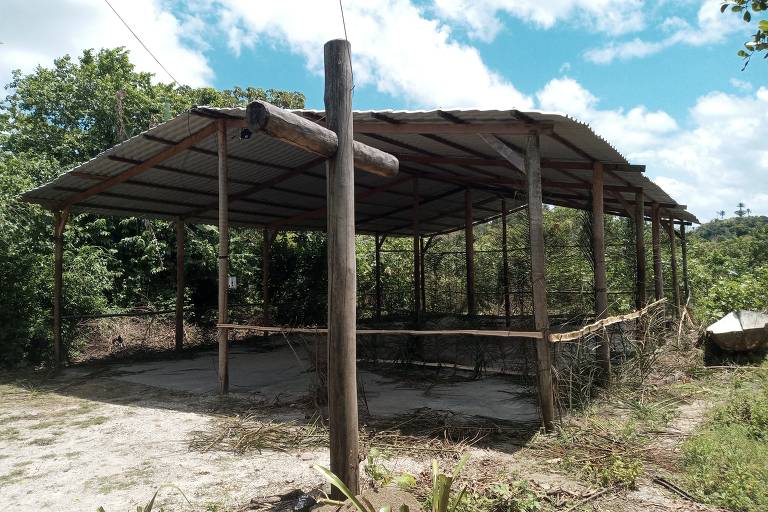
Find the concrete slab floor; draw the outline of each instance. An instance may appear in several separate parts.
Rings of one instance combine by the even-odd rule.
[[[470,381],[458,380],[452,383],[449,379],[437,383],[428,380],[404,382],[371,370],[360,369],[358,375],[371,417],[394,416],[425,407],[473,416],[480,416],[522,423],[537,423],[538,415],[535,397],[530,395],[525,387],[500,376],[492,376]],[[230,389],[232,393],[247,394],[270,401],[278,398],[282,403],[297,400],[311,393],[313,388],[314,374],[308,352],[295,344],[270,342],[272,349],[234,343],[230,351]],[[195,358],[119,365],[110,372],[113,378],[139,384],[198,394],[216,394],[217,378],[217,351],[200,352]]]

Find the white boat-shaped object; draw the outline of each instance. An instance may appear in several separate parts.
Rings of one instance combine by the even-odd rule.
[[[721,348],[726,351],[739,352],[750,351],[763,348],[768,346],[768,315],[763,313],[745,310],[740,310],[730,313],[707,328],[708,336]]]

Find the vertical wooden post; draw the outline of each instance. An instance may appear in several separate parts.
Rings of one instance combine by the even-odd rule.
[[[593,165],[592,195],[592,246],[594,261],[594,291],[595,315],[597,319],[605,318],[607,314],[608,301],[607,296],[607,281],[606,272],[605,249],[604,204],[603,190],[604,180],[603,165],[598,162]],[[611,361],[610,337],[604,334],[600,339],[598,358],[602,374],[601,378],[605,384],[610,381]]]
[[[424,238],[420,236],[420,262],[419,266],[420,270],[420,281],[421,303],[421,307],[422,317],[426,314],[427,310],[426,297],[426,284],[425,261],[426,245],[424,242]]]
[[[413,246],[413,282],[414,304],[414,313],[417,324],[421,323],[422,319],[421,268],[421,241],[419,219],[420,202],[419,197],[419,181],[417,176],[413,180]]]
[[[269,287],[272,246],[274,235],[271,230],[265,227],[262,232],[263,239],[262,252],[262,287],[263,309],[263,319],[264,325],[270,325],[272,320],[271,315],[271,300]],[[269,333],[265,332],[266,337]]]
[[[183,351],[184,333],[184,303],[185,281],[184,257],[185,251],[185,225],[182,217],[177,217],[175,221],[176,241],[176,294],[175,317],[175,351]]]
[[[327,170],[328,293],[328,376],[330,447],[330,468],[354,494],[359,494],[358,416],[356,366],[356,283],[353,144],[351,47],[347,41],[338,39],[327,42],[324,47],[325,73],[325,102],[327,127],[338,134],[338,149],[336,155],[329,160]],[[343,499],[343,495],[334,486],[332,498]]]
[[[68,217],[68,209],[60,212],[54,212],[54,274],[53,319],[53,347],[54,351],[53,364],[56,369],[60,368],[63,361],[62,338],[62,315],[63,293],[63,237]]]
[[[381,250],[385,237],[383,237],[377,233],[375,236],[375,317],[376,321],[381,321],[382,305],[382,293],[381,270]]]
[[[683,280],[684,289],[683,304],[687,304],[690,297],[690,291],[688,274],[687,255],[687,243],[685,222],[681,222],[680,227],[681,249]]]
[[[674,226],[674,221],[670,218],[668,223],[666,223],[667,235],[668,233],[670,248],[670,262],[673,305],[673,314],[676,315],[679,313],[679,309],[681,305],[677,263],[676,234]]]
[[[638,310],[644,308],[646,301],[646,260],[645,237],[645,221],[644,194],[641,190],[635,193],[635,207],[634,228],[635,240],[636,262],[636,292],[635,305]]]
[[[511,312],[510,295],[509,272],[508,245],[508,236],[507,221],[508,211],[506,203],[506,199],[502,198],[501,203],[502,235],[502,270],[503,300],[505,316],[505,325],[508,329],[511,325]]]
[[[652,245],[654,272],[655,300],[661,300],[664,296],[664,281],[663,277],[661,253],[660,238],[660,207],[658,203],[652,203]]]
[[[475,316],[477,312],[475,289],[475,272],[474,249],[474,236],[473,232],[474,224],[473,218],[472,195],[471,189],[467,188],[465,191],[465,249],[466,271],[466,289],[468,312],[468,316]]]
[[[228,287],[229,257],[228,174],[227,151],[227,133],[225,120],[219,120],[217,133],[218,153],[218,195],[219,237],[218,260],[218,324],[224,324],[228,323]],[[228,393],[229,382],[228,363],[228,329],[219,326],[218,331],[218,383],[219,393],[224,394]]]
[[[547,306],[544,236],[543,231],[543,212],[541,178],[541,161],[539,135],[537,133],[526,136],[525,165],[527,180],[529,223],[529,234],[531,257],[531,279],[535,328],[543,333],[543,337],[537,344],[537,374],[539,399],[544,429],[551,430],[554,422],[554,394],[552,378],[552,364],[550,350],[549,331],[550,327]]]

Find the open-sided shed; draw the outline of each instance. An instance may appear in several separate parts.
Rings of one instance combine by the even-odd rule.
[[[353,113],[354,139],[398,158],[399,172],[385,175],[357,170],[354,177],[354,229],[361,234],[414,237],[414,270],[421,264],[418,237],[466,230],[467,294],[470,315],[474,314],[473,225],[495,219],[514,209],[527,209],[529,214],[535,331],[510,333],[495,331],[496,335],[521,336],[538,340],[539,379],[543,402],[551,392],[548,362],[549,323],[547,314],[542,230],[542,203],[591,211],[594,220],[606,213],[634,219],[637,257],[637,310],[646,305],[644,231],[646,218],[652,220],[656,299],[662,299],[660,228],[665,226],[685,243],[685,226],[699,221],[644,174],[644,166],[632,164],[587,125],[562,114],[508,110],[436,110],[432,111],[362,111]],[[178,228],[179,296],[177,303],[177,347],[183,342],[183,223],[218,223],[223,233],[220,251],[220,311],[221,389],[226,392],[226,342],[228,330],[238,327],[227,322],[226,286],[229,225],[262,227],[268,240],[276,230],[324,230],[328,219],[326,178],[328,157],[270,128],[264,110],[283,117],[300,133],[303,127],[326,124],[325,112],[312,110],[285,111],[258,101],[246,108],[197,107],[117,145],[45,185],[24,194],[25,199],[51,209],[56,214],[56,294],[54,318],[57,350],[60,346],[62,239],[67,215],[79,212],[176,220]],[[595,312],[598,319],[606,317],[605,253],[602,222],[595,222],[592,229],[595,260]],[[676,263],[673,257],[674,303],[680,304]],[[605,342],[601,356],[606,372],[610,364],[610,347]],[[551,405],[542,404],[545,423],[552,421]],[[413,278],[417,308],[420,295],[419,278]],[[673,254],[676,236],[670,236]]]

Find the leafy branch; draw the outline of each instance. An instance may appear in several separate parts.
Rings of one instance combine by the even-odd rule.
[[[752,35],[752,39],[744,43],[744,49],[738,50],[738,55],[745,60],[743,70],[748,65],[753,55],[756,53],[766,52],[763,58],[768,58],[768,25],[768,19],[761,19],[757,25],[757,31]],[[759,13],[765,13],[768,9],[768,0],[734,0],[734,1],[722,3],[720,9],[722,14],[728,11],[741,16],[744,22],[751,23],[753,19],[753,15]]]

